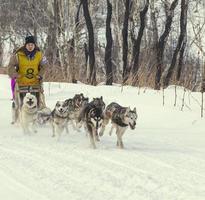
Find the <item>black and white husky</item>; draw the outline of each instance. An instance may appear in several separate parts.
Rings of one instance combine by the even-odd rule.
[[[69,115],[68,102],[66,101],[57,101],[57,102],[54,109],[51,114],[51,120],[53,132],[52,138],[53,136],[54,138],[57,132],[59,139],[63,131],[66,130],[67,134],[68,132],[68,124],[67,126],[68,120],[68,113]]]
[[[21,109],[19,110],[20,122],[21,125],[25,134],[30,134],[32,130],[32,132],[37,132],[36,127],[37,113],[38,109],[37,104],[37,100],[36,96],[35,96],[30,93],[26,93],[25,97],[23,99],[23,103]]]
[[[114,128],[116,128],[117,141],[117,145],[119,148],[123,148],[124,147],[122,139],[123,134],[124,134],[128,127],[129,127],[133,130],[134,130],[136,125],[137,115],[136,109],[135,107],[132,111],[129,107],[123,107],[120,105],[114,102],[113,102],[107,106],[104,113],[104,120],[102,126],[102,128],[99,134],[102,136],[104,132],[106,126],[109,122],[111,120],[112,125],[111,129],[109,133],[111,135]]]
[[[82,125],[83,123],[89,135],[90,141],[92,148],[96,148],[95,141],[99,141],[98,130],[101,128],[103,120],[103,111],[105,107],[105,104],[102,97],[98,98],[94,98],[91,102],[86,104],[82,110],[78,118],[78,122]]]

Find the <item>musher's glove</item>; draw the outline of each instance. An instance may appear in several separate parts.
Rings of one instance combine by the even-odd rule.
[[[36,78],[40,81],[42,81],[43,78],[41,77],[43,76],[37,75]]]

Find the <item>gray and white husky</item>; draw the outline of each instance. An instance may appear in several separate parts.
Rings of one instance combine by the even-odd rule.
[[[68,134],[68,127],[67,122],[68,124],[68,113],[69,115],[68,102],[66,101],[57,101],[57,102],[54,109],[51,114],[51,121],[52,125],[53,133],[52,137],[55,137],[56,133],[58,134],[58,138],[60,139],[60,136],[65,129]]]
[[[35,96],[30,93],[26,93],[25,97],[23,98],[23,102],[22,106],[19,111],[20,113],[19,112],[20,119],[20,123],[23,129],[23,132],[26,134],[30,134],[32,130],[32,132],[37,132],[36,127],[37,113],[38,109],[37,104],[37,100],[36,96]]]
[[[130,108],[131,107],[123,107],[120,105],[114,102],[113,102],[107,106],[104,113],[104,120],[102,126],[102,128],[99,134],[101,137],[103,134],[106,126],[109,122],[111,120],[112,125],[111,129],[109,133],[111,135],[114,128],[116,128],[117,142],[117,146],[120,148],[124,148],[122,137],[125,132],[129,126],[133,131],[135,129],[137,117],[138,117],[137,114],[136,109],[135,107],[132,111]]]
[[[84,96],[82,93],[80,94],[76,94],[73,98],[69,99],[66,100],[67,104],[68,102],[69,108],[69,113],[68,118],[70,122],[71,122],[73,127],[75,130],[79,130],[78,126],[77,125],[78,121],[78,117],[80,113],[83,108],[89,101],[89,99],[85,97]]]
[[[102,97],[98,98],[95,98],[89,103],[85,105],[80,114],[78,118],[78,121],[81,125],[84,124],[85,128],[87,131],[89,135],[90,141],[92,148],[96,148],[95,141],[99,141],[98,130],[101,128],[103,120],[103,111],[105,107],[105,104]]]

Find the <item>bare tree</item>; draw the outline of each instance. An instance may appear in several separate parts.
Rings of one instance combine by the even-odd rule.
[[[96,72],[95,61],[94,44],[94,35],[93,26],[90,15],[88,7],[88,1],[86,0],[82,0],[84,15],[88,31],[88,35],[89,39],[88,42],[89,60],[89,73],[88,82],[93,85],[97,84],[96,83]]]
[[[163,87],[167,87],[168,86],[176,65],[177,60],[179,52],[180,52],[180,67],[182,62],[183,62],[184,50],[186,44],[187,26],[187,16],[188,4],[188,0],[181,0],[181,9],[180,26],[180,34],[179,36],[177,45],[172,58],[171,64],[165,77],[164,78],[163,83]],[[181,70],[179,68],[177,77],[178,81],[180,77],[180,72]],[[181,53],[180,51],[181,49]]]
[[[137,38],[133,37],[132,39],[134,44],[133,45],[132,56],[131,69],[132,75],[131,73],[132,79],[132,84],[134,85],[136,84],[138,79],[137,75],[139,67],[139,58],[141,42],[145,26],[146,14],[148,10],[149,4],[149,0],[146,0],[145,6],[144,7],[142,11],[140,11],[140,26]]]
[[[129,18],[131,10],[132,4],[132,0],[126,0],[125,3],[125,8],[124,19],[122,32],[123,42],[123,53],[122,51],[123,55],[122,54],[123,58],[123,82],[127,82],[126,81],[128,78],[129,71],[128,66],[129,66],[128,64],[128,60],[127,55],[128,57],[128,32]]]
[[[166,10],[167,17],[166,18],[165,27],[164,31],[160,37],[159,40],[156,45],[157,57],[156,62],[157,60],[156,67],[155,84],[155,89],[158,90],[159,90],[161,85],[160,83],[162,72],[163,60],[163,56],[165,47],[167,40],[168,37],[171,30],[172,21],[174,16],[174,11],[178,3],[178,0],[174,0],[171,4],[168,10]],[[165,4],[167,3],[166,1]]]
[[[107,11],[106,28],[106,38],[107,42],[105,50],[105,57],[106,73],[106,85],[112,85],[113,80],[112,67],[112,43],[113,43],[111,27],[110,26],[112,15],[112,5],[109,0],[107,0]]]

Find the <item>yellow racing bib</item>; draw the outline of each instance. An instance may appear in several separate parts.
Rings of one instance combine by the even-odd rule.
[[[20,51],[17,54],[18,58],[19,68],[18,74],[19,72],[20,77],[17,78],[17,82],[19,86],[27,86],[38,85],[39,83],[39,81],[36,76],[39,74],[39,66],[42,59],[42,53],[39,51],[36,52],[34,57],[33,59],[29,59],[25,54],[24,52]]]

